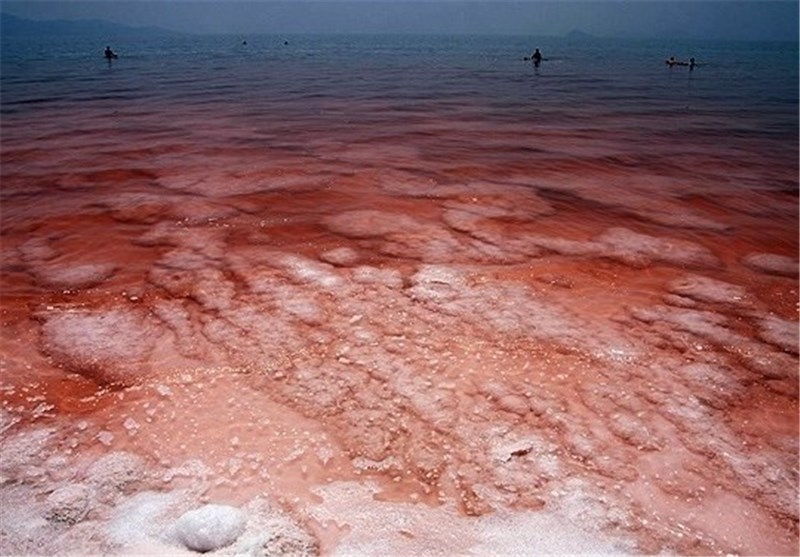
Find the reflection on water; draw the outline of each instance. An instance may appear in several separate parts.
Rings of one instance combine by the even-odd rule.
[[[437,39],[298,39],[286,46],[250,39],[246,51],[215,38],[137,47],[109,65],[66,56],[57,64],[3,49],[2,249],[2,499],[24,506],[1,547],[7,552],[110,551],[177,544],[168,524],[182,512],[207,500],[243,506],[254,523],[282,519],[282,552],[402,553],[479,551],[495,538],[509,554],[521,551],[515,532],[550,530],[564,535],[528,541],[525,552],[791,553],[797,545],[797,152],[796,53],[779,53],[743,83],[726,45],[695,45],[715,63],[687,72],[641,61],[662,55],[654,44],[610,43],[616,65],[586,63],[593,44],[554,43],[564,54],[535,69],[510,55],[528,50],[517,38],[502,45]],[[228,549],[240,553],[269,542],[253,531]],[[125,513],[142,521],[135,534],[118,525]],[[101,474],[86,467],[101,456]]]

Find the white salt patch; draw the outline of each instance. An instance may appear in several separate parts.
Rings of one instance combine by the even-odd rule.
[[[144,478],[144,461],[139,457],[131,453],[123,452],[112,452],[105,455],[93,463],[86,472],[86,481],[97,489],[113,492],[126,488],[130,484]]]
[[[767,315],[759,320],[760,327],[759,336],[762,340],[775,345],[786,351],[794,354],[798,354],[798,322],[780,318],[774,315]]]
[[[90,491],[85,485],[79,484],[67,484],[56,489],[49,495],[45,501],[45,518],[52,521],[70,524],[74,524],[80,521],[85,517],[89,510],[90,496]]]
[[[205,480],[213,474],[213,470],[201,461],[197,459],[190,459],[179,466],[171,468],[162,474],[162,478],[165,482],[169,482],[176,477],[181,477],[192,478],[198,480]]]
[[[442,284],[457,287],[462,287],[466,285],[466,281],[462,272],[452,267],[437,265],[421,265],[412,278],[412,283],[416,285],[421,284]]]
[[[798,275],[800,268],[797,260],[792,258],[775,254],[761,253],[752,253],[743,258],[743,262],[747,265],[757,270],[767,273],[792,277]]]
[[[739,342],[743,339],[725,326],[727,319],[723,316],[713,312],[674,308],[666,306],[655,306],[647,309],[642,308],[632,309],[631,313],[638,320],[659,325],[665,324],[682,331],[686,331],[720,344],[731,344]]]
[[[354,249],[347,247],[339,247],[325,252],[320,255],[320,259],[328,263],[339,266],[351,266],[358,262],[359,258],[358,254]]]
[[[100,443],[106,446],[110,446],[114,440],[114,436],[112,432],[108,431],[100,431],[96,437]]]
[[[33,238],[23,243],[18,249],[23,260],[29,263],[43,262],[55,258],[59,253],[50,246],[48,239],[42,238]]]
[[[147,491],[137,494],[125,500],[116,507],[116,511],[106,529],[109,536],[112,541],[123,546],[133,546],[153,540],[158,540],[164,538],[165,524],[165,515],[183,499],[184,494],[180,492],[164,492],[160,493]]]
[[[27,484],[16,484],[0,482],[0,550],[3,555],[56,555],[52,544],[57,533],[42,515],[42,507],[34,502],[36,494],[33,488]]]
[[[103,382],[126,381],[134,380],[146,369],[145,362],[153,348],[155,329],[150,321],[134,311],[123,309],[113,309],[104,311],[71,310],[43,312],[42,343],[46,352],[71,369]]]
[[[1,435],[12,426],[20,421],[20,418],[16,416],[2,408],[0,408],[0,435]]]
[[[571,524],[580,525],[585,529],[604,539],[599,530],[619,528],[625,529],[631,525],[631,516],[625,509],[614,502],[601,490],[595,487],[587,480],[580,477],[574,476],[567,479],[553,490],[554,502],[558,515],[567,518]],[[593,553],[620,554],[631,554],[632,545],[624,541],[616,542],[616,550],[607,545],[602,549],[587,552]]]
[[[17,477],[36,473],[40,464],[47,458],[46,447],[53,437],[55,430],[47,428],[21,431],[8,437],[3,440],[0,452],[0,476]]]
[[[466,554],[475,556],[496,555],[520,557],[550,555],[631,555],[635,554],[621,542],[616,542],[598,533],[589,533],[577,527],[570,521],[555,514],[526,512],[520,513],[498,512],[478,519],[477,542]]]
[[[729,398],[740,396],[744,393],[744,389],[730,368],[714,365],[707,363],[696,362],[678,368],[677,371],[697,398],[715,407],[725,406]]]
[[[220,270],[206,267],[193,273],[193,278],[191,290],[191,294],[192,298],[201,304],[204,309],[215,311],[230,309],[233,304],[233,299],[236,294],[236,287],[232,282],[225,278],[225,276]]]
[[[471,232],[479,229],[481,221],[485,218],[484,216],[470,211],[458,209],[448,209],[443,213],[442,218],[445,223],[455,230],[462,232]]]
[[[355,282],[363,284],[376,284],[385,286],[394,289],[400,289],[403,285],[403,278],[399,271],[391,269],[382,269],[370,266],[359,266],[353,270],[352,278]]]
[[[163,397],[168,397],[172,395],[173,393],[170,387],[162,384],[159,384],[155,386],[156,391]]]
[[[133,436],[137,434],[140,427],[139,423],[134,419],[128,416],[123,423],[123,427],[125,428],[129,435]]]
[[[204,269],[211,263],[206,255],[189,248],[177,248],[166,253],[158,260],[157,264],[172,269],[200,271]]]
[[[89,288],[100,284],[112,276],[117,271],[117,266],[112,264],[84,264],[80,265],[36,265],[31,269],[38,281],[53,287],[67,289]]]
[[[292,254],[278,254],[273,259],[274,263],[290,273],[292,277],[300,281],[313,284],[329,290],[335,290],[344,284],[343,280],[337,273],[334,266],[301,256]]]
[[[247,522],[246,529],[233,544],[217,550],[215,554],[240,556],[242,555],[280,557],[310,557],[319,555],[319,550],[315,539],[295,522],[292,518],[278,508],[271,506],[267,500],[262,497],[257,497],[242,507],[242,511],[247,515]]]
[[[720,262],[708,249],[692,242],[644,235],[624,228],[611,228],[593,240],[585,241],[573,240],[557,237],[537,235],[523,235],[507,238],[500,238],[486,231],[480,231],[473,234],[478,237],[511,251],[535,256],[542,249],[548,250],[564,255],[580,257],[603,257],[617,260],[634,267],[643,267],[659,261],[682,266],[717,266]]]
[[[233,506],[210,504],[185,513],[175,522],[175,536],[183,545],[192,550],[202,552],[213,551],[231,544],[244,532],[246,525],[246,515]]]
[[[325,322],[325,315],[321,308],[313,298],[307,294],[302,294],[291,297],[280,299],[278,303],[281,310],[296,317],[307,324],[312,325],[319,325]]]
[[[493,555],[536,556],[548,554],[622,554],[628,550],[626,545],[594,532],[584,531],[564,516],[548,512],[519,512],[499,511],[479,518],[465,517],[449,505],[434,507],[418,504],[382,502],[374,500],[374,494],[380,490],[372,483],[336,482],[314,490],[324,501],[311,509],[311,515],[320,522],[333,521],[348,530],[340,542],[330,553],[335,557],[356,557],[374,555],[412,556],[425,555]]]
[[[747,292],[743,287],[705,276],[693,275],[688,275],[670,283],[667,288],[674,294],[700,301],[721,304],[729,304],[741,306],[749,305],[749,297]]]
[[[528,211],[520,210],[518,206],[511,205],[508,201],[504,202],[496,199],[492,199],[485,203],[476,198],[475,202],[470,203],[456,202],[452,201],[445,203],[446,209],[442,216],[443,221],[449,226],[455,230],[463,232],[473,232],[479,229],[483,220],[494,218],[513,218],[520,221],[530,221],[541,212],[535,211]]]
[[[646,265],[654,261],[662,261],[674,264],[687,265],[716,266],[720,261],[706,248],[692,242],[667,238],[660,238],[637,233],[624,228],[610,228],[595,240],[604,246],[600,254],[619,260],[629,265],[638,266]]]
[[[361,238],[377,237],[404,232],[412,232],[418,230],[422,224],[415,219],[404,214],[373,210],[358,210],[344,212],[324,219],[325,225],[334,232],[348,237]]]

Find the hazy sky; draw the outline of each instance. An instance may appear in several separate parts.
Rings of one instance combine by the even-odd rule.
[[[682,0],[667,2],[644,0],[614,1],[551,1],[529,0],[510,2],[495,0],[474,1],[446,0],[432,1],[363,0],[358,2],[340,0],[294,1],[186,1],[108,0],[88,2],[71,0],[51,1],[29,0],[11,0],[0,3],[3,12],[34,19],[73,19],[96,18],[132,25],[152,25],[185,32],[250,34],[255,33],[325,33],[348,32],[395,33],[465,33],[547,35],[561,35],[576,29],[600,36],[618,36],[763,40],[798,40],[798,0],[736,2],[727,0],[705,1]]]

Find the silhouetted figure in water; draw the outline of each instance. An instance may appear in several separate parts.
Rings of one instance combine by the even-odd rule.
[[[531,61],[537,66],[541,63],[542,59],[542,55],[539,49],[537,47],[534,52],[531,56]]]
[[[110,46],[107,46],[104,52],[104,57],[109,61],[118,57],[118,55],[111,50]]]
[[[691,70],[696,64],[692,57],[689,62],[677,60],[674,56],[672,56],[664,62],[670,67],[679,66],[689,66]]]

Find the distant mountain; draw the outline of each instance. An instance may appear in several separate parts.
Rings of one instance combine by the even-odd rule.
[[[132,27],[103,20],[34,20],[22,18],[6,13],[0,13],[0,36],[5,38],[39,36],[76,36],[92,38],[105,38],[112,39],[158,35],[177,34],[175,32],[155,27]]]

